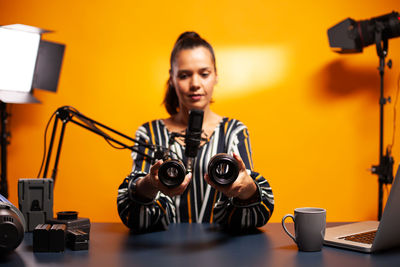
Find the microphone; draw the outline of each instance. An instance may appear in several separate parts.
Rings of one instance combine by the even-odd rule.
[[[165,160],[158,170],[158,176],[160,180],[165,186],[169,188],[173,188],[179,186],[183,181],[187,172],[192,172],[194,158],[197,156],[199,146],[201,141],[201,137],[203,120],[204,112],[201,110],[191,110],[189,113],[189,117],[188,124],[185,135],[185,155],[187,158],[187,167],[185,168],[184,164],[180,160],[174,159],[169,159]],[[174,138],[178,136],[182,137],[183,135],[174,133],[176,134],[172,135],[171,136],[169,141],[170,145],[173,143]]]
[[[200,146],[201,136],[204,112],[205,111],[201,110],[194,109],[189,111],[189,119],[185,137],[185,155],[187,158],[187,171],[192,172],[193,163],[194,159],[197,155],[199,146]]]

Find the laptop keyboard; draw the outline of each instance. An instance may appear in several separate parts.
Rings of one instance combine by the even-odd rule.
[[[342,237],[340,239],[356,242],[368,244],[372,244],[375,237],[376,231],[375,229],[374,231],[366,232],[358,234],[351,235]]]

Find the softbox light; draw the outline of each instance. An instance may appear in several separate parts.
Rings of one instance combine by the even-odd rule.
[[[57,87],[65,47],[64,45],[41,40],[41,35],[50,31],[30,26],[19,24],[0,26],[0,101],[7,103],[30,103],[39,102],[32,94],[32,89],[37,88],[55,92]]]

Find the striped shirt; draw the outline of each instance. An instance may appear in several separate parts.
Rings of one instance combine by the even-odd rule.
[[[133,164],[132,172],[122,183],[119,188],[117,202],[119,215],[123,223],[134,231],[139,232],[151,231],[157,229],[166,229],[171,222],[177,223],[181,222],[198,223],[206,222],[211,223],[215,222],[232,229],[243,229],[264,226],[271,216],[274,208],[274,198],[268,181],[261,175],[253,170],[250,141],[247,127],[239,121],[234,119],[229,119],[225,117],[221,121],[205,144],[200,147],[193,165],[192,181],[182,195],[170,197],[159,192],[154,200],[145,203],[136,199],[131,189],[132,183],[146,175],[150,171],[151,161],[136,152],[132,152]],[[258,188],[260,199],[255,203],[241,205],[233,198],[229,198],[206,183],[203,177],[207,170],[207,165],[211,157],[217,153],[239,154],[245,164],[247,171],[254,180]],[[137,139],[149,144],[154,144],[168,148],[169,138],[171,134],[162,120],[155,120],[144,124],[137,130],[136,135]],[[170,157],[174,159],[181,159],[185,164],[187,159],[184,154],[184,146],[176,141],[170,146]],[[153,156],[154,152],[143,146],[137,144],[136,148],[147,155]]]

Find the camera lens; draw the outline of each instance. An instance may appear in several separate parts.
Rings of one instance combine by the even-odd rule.
[[[236,179],[239,173],[239,166],[236,160],[231,156],[225,153],[217,154],[210,159],[208,166],[208,174],[211,180],[215,183],[219,185],[228,185],[233,183]]]
[[[185,167],[181,161],[173,159],[172,159],[165,161],[160,167],[158,172],[158,176],[160,180],[166,187],[173,188],[178,186],[182,183],[184,179],[186,174],[186,170]]]

